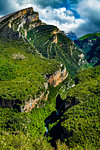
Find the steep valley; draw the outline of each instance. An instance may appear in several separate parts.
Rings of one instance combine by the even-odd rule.
[[[87,35],[74,42],[55,26],[43,23],[39,18],[39,13],[34,11],[32,7],[31,7],[13,13],[0,18],[0,149],[3,150],[100,150],[100,54],[100,38],[99,34]]]

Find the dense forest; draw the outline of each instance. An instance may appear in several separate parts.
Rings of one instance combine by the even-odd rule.
[[[0,108],[0,131],[1,149],[35,149],[52,149],[50,143],[58,149],[71,149],[69,148],[78,149],[99,149],[100,145],[100,120],[99,122],[100,114],[100,104],[99,100],[100,96],[100,66],[99,66],[92,69],[88,69],[83,71],[81,71],[76,75],[75,82],[75,87],[68,89],[68,81],[57,87],[56,88],[50,87],[51,91],[47,102],[46,102],[44,107],[40,108],[34,108],[31,112],[25,113],[18,112],[18,110],[7,108]],[[62,94],[67,94],[65,99],[60,98],[56,98],[57,94],[61,92],[61,85],[66,86],[66,90]],[[48,124],[48,133],[45,127],[45,122],[49,123]],[[63,106],[60,108],[61,104]],[[57,110],[59,112],[57,115]],[[85,75],[84,72],[85,71]]]
[[[15,13],[5,17],[0,22],[0,149],[3,150],[100,150],[100,55],[100,33],[94,34],[88,34],[73,42],[62,32],[58,28],[54,26],[43,24],[38,17],[38,13],[33,12],[32,8],[29,8],[16,15]],[[29,22],[28,17],[33,15],[35,15],[35,21]],[[25,24],[19,28],[24,18]],[[11,22],[10,27],[12,28],[7,27],[9,22]],[[27,30],[27,36],[24,35]],[[93,43],[89,46],[89,42]]]

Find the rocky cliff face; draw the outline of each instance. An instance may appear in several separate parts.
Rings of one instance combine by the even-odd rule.
[[[45,102],[48,98],[49,92],[48,88],[48,84],[53,85],[55,87],[58,85],[67,78],[68,74],[68,71],[67,73],[65,66],[63,70],[61,70],[61,69],[53,74],[54,75],[49,76],[47,82],[44,83],[45,89],[46,91],[40,94],[40,96],[35,98],[36,99],[30,98],[30,100],[25,102],[25,105],[24,105],[20,107],[21,111],[21,112],[25,112],[23,111],[27,112],[33,109],[37,104],[41,103],[41,100],[45,100]]]
[[[50,91],[48,89],[49,84],[54,86],[55,88],[58,85],[67,78],[68,74],[67,69],[66,71],[66,67],[64,67],[61,63],[61,69],[58,70],[58,71],[51,75],[46,76],[46,80],[48,80],[44,83],[45,91],[40,93],[39,96],[35,96],[35,98],[31,97],[28,101],[27,99],[23,105],[22,102],[19,100],[6,100],[0,99],[0,106],[6,108],[4,107],[9,108],[16,108],[20,110],[22,112],[27,112],[31,110],[37,105],[37,107],[41,107],[40,105],[42,100],[45,101],[49,98],[48,97]],[[44,105],[43,103],[42,108]]]
[[[26,112],[31,111],[34,107],[35,109],[35,107],[37,104],[39,108],[39,102],[41,105],[41,100],[45,100],[46,101],[48,99],[49,91],[47,91],[43,93],[42,92],[40,96],[35,98],[36,99],[30,98],[30,100],[25,102],[25,105],[22,105],[20,108],[21,112]],[[44,107],[44,104],[43,105]]]
[[[17,38],[22,36],[23,37],[27,37],[27,31],[32,29],[33,28],[37,26],[39,26],[43,24],[41,21],[40,19],[39,21],[39,14],[38,12],[34,12],[32,7],[28,8],[27,8],[16,12],[1,18],[0,19],[0,31],[1,31],[3,36],[6,37],[14,38],[14,34],[16,35],[15,37]]]
[[[65,67],[62,71],[61,69],[58,71],[54,73],[56,74],[51,75],[48,80],[48,83],[54,86],[55,87],[58,85],[68,77],[68,72],[67,72]]]

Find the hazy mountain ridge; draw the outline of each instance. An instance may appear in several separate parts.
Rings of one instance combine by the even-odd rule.
[[[100,47],[99,49],[100,43],[100,33],[94,33],[92,34],[88,34],[82,37],[75,41],[75,43],[78,47],[82,49],[86,56],[87,61],[93,66],[99,65],[100,64],[100,60],[99,55],[100,57],[99,53],[100,55]]]
[[[77,33],[75,33],[71,31],[69,33],[65,33],[67,37],[69,37],[72,41],[73,39],[73,41],[78,39],[78,38],[76,34]]]

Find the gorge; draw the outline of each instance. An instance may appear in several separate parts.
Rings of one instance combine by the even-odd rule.
[[[0,18],[0,149],[5,150],[55,150],[99,150],[100,146],[100,81],[100,38],[99,33],[86,35],[74,41],[73,41],[55,26],[44,23],[39,19],[39,13],[34,11],[33,7],[29,7],[10,14]],[[74,33],[70,32],[69,36],[76,38]]]

